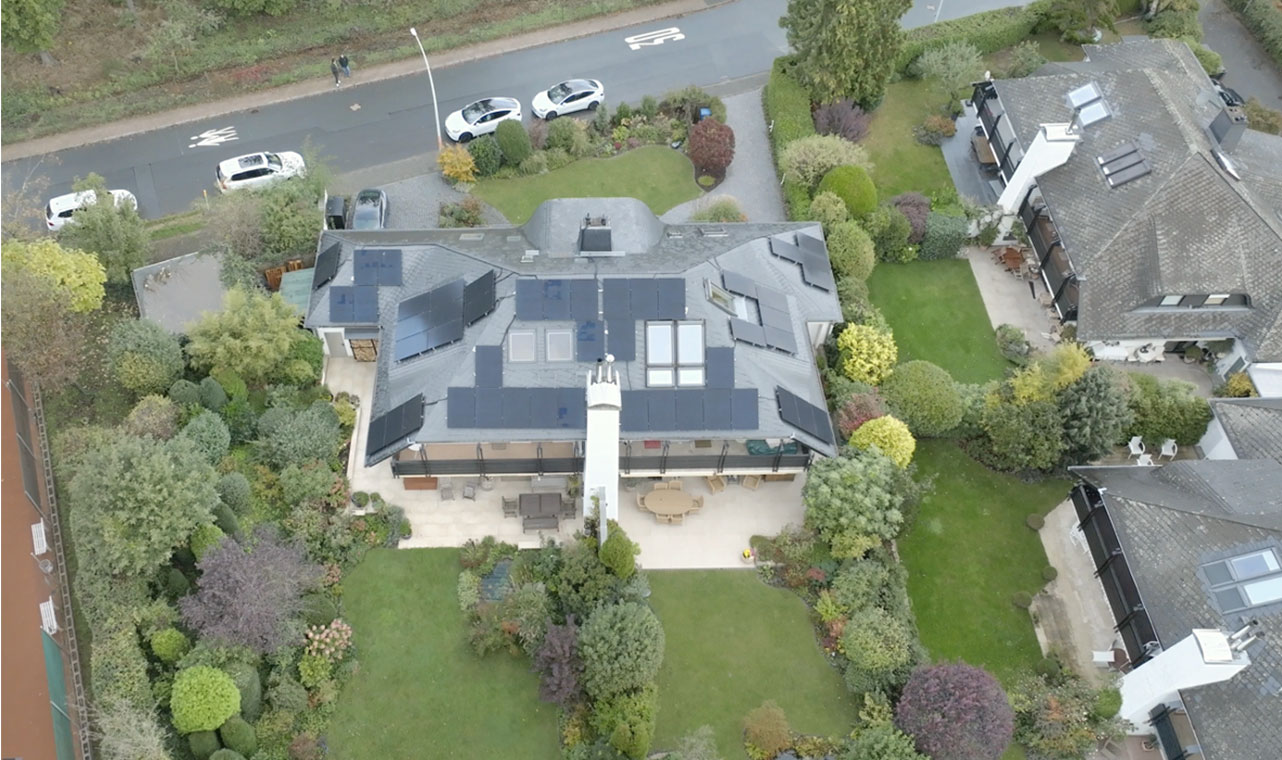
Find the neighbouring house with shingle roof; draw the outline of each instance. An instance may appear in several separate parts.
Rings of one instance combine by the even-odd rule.
[[[1124,716],[1135,725],[1134,734],[1153,734],[1166,757],[1203,758],[1207,760],[1276,760],[1282,747],[1282,404],[1279,399],[1225,399],[1212,401],[1219,430],[1213,448],[1216,459],[1176,461],[1161,467],[1126,466],[1072,468],[1079,481],[1071,497],[1128,661],[1121,680]]]
[[[1057,313],[1099,357],[1144,361],[1214,343],[1221,375],[1246,368],[1263,394],[1282,385],[1282,137],[1249,130],[1242,109],[1229,106],[1183,42],[1155,39],[1085,47],[1086,61],[1047,64],[1029,78],[980,82],[973,91],[982,135],[992,149],[996,174],[1004,189],[998,204],[1024,224]]]
[[[320,239],[306,326],[323,339],[327,354],[377,363],[365,450],[366,467],[388,461],[396,476],[578,474],[584,469],[585,447],[615,448],[622,476],[797,473],[816,455],[833,455],[836,445],[814,356],[841,315],[821,228],[817,223],[664,224],[640,201],[626,198],[587,198],[546,201],[524,226],[423,230],[325,231]],[[612,441],[590,441],[588,379],[600,366],[618,374],[617,433]]]

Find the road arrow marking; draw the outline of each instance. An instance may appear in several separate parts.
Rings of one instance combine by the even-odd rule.
[[[677,41],[685,39],[685,35],[676,27],[659,30],[626,37],[625,41],[633,52],[643,47],[660,45],[666,41]]]
[[[234,126],[223,127],[225,128],[207,130],[190,138],[194,142],[188,145],[189,148],[201,147],[216,147],[226,142],[238,140],[238,136]]]

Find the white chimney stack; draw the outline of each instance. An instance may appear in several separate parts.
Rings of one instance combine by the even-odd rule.
[[[1243,649],[1245,643],[1239,642],[1237,647],[1229,635],[1218,629],[1194,629],[1189,636],[1123,676],[1120,685],[1122,700],[1121,717],[1131,723],[1137,733],[1148,733],[1149,714],[1156,706],[1176,701],[1179,691],[1228,680],[1250,664],[1250,657]]]
[[[586,423],[585,460],[583,482],[585,516],[591,510],[597,514],[599,526],[598,531],[601,543],[607,538],[607,521],[618,520],[619,452],[621,393],[618,374],[613,368],[614,356],[607,354],[604,361],[597,364],[596,368],[587,374],[586,403],[587,408]]]
[[[998,200],[998,204],[1007,215],[1016,213],[1033,182],[1045,173],[1066,163],[1081,138],[1080,130],[1075,132],[1071,123],[1059,124],[1042,124],[1035,138],[1014,172]]]

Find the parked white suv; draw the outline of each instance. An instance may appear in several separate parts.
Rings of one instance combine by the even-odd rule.
[[[282,179],[306,175],[305,162],[300,154],[286,151],[277,153],[267,152],[254,153],[223,161],[217,166],[216,173],[217,187],[224,192],[241,189],[261,187]]]
[[[94,205],[97,201],[97,194],[91,190],[62,195],[51,199],[46,205],[45,216],[49,231],[58,231],[67,223],[72,220],[74,212],[89,205]],[[137,210],[137,199],[130,191],[122,189],[114,189],[109,191],[113,197],[115,205],[118,208],[126,204]]]

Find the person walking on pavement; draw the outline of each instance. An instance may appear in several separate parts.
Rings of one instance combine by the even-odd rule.
[[[340,69],[336,58],[331,58],[331,64],[330,68],[335,80],[335,86],[338,87],[341,85],[340,74]]]
[[[350,78],[351,74],[350,66],[348,57],[345,53],[340,55],[337,61],[339,66],[343,72],[344,76]]]

